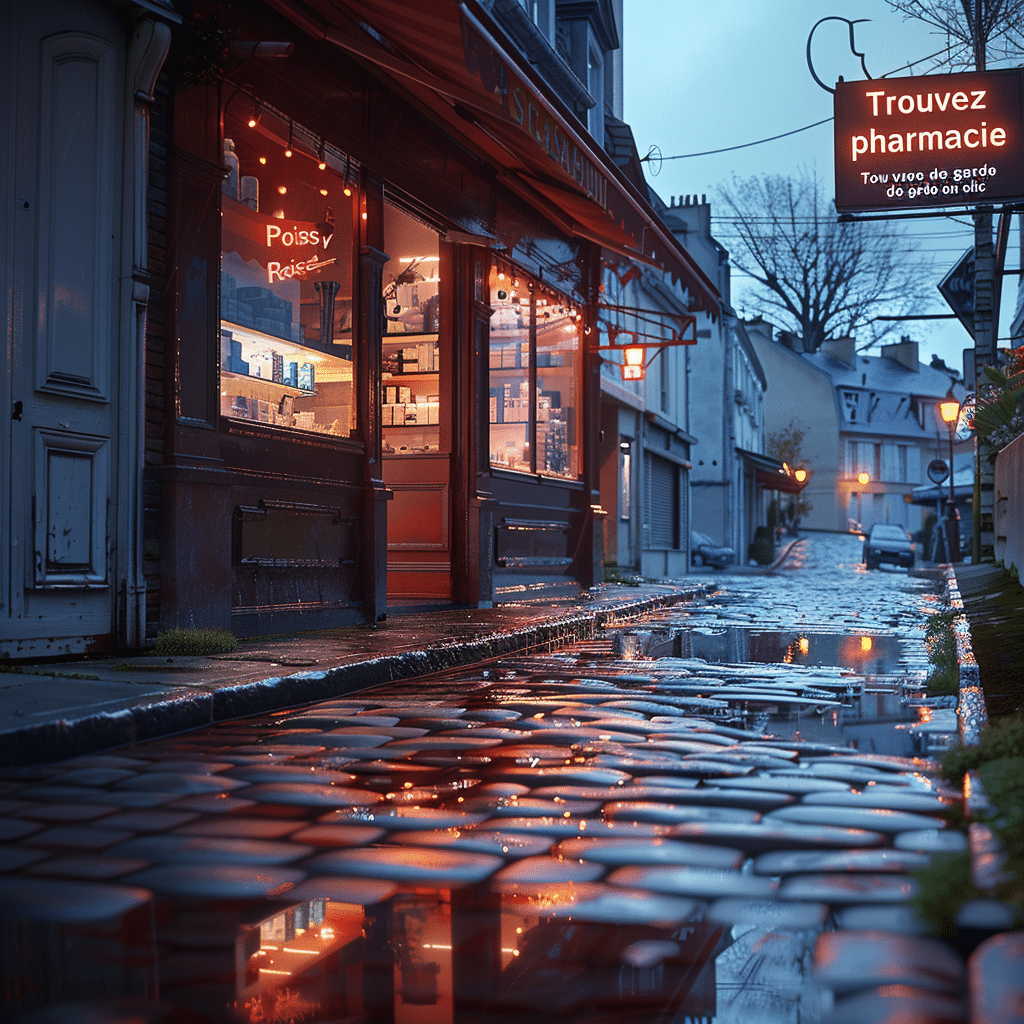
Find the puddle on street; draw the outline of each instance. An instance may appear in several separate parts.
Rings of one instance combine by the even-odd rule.
[[[663,623],[654,630],[622,629],[552,653],[506,659],[490,667],[390,684],[338,699],[46,767],[0,771],[6,825],[0,858],[0,954],[8,1002],[40,1023],[89,1021],[202,1024],[321,1021],[375,1024],[556,1024],[819,1021],[831,1005],[809,973],[816,937],[866,907],[878,928],[906,913],[913,886],[907,872],[944,838],[940,794],[912,754],[898,666],[903,652],[894,639],[730,628],[684,631]]]
[[[696,657],[711,662],[739,663],[743,662],[778,663],[806,666],[837,666],[862,674],[888,675],[898,671],[902,650],[901,641],[891,636],[806,632],[795,630],[768,630],[737,626],[699,627],[682,633],[681,652],[684,657]]]

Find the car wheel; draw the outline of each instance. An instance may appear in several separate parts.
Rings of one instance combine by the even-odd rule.
[[[705,558],[700,552],[694,552],[691,559],[693,567],[703,567],[705,564]]]
[[[866,558],[864,562],[865,566],[867,570],[872,570],[876,568],[876,564],[870,559]]]

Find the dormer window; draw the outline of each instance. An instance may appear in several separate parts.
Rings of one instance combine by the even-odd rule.
[[[855,391],[845,391],[841,392],[844,417],[847,423],[858,423],[858,407],[860,394]]]

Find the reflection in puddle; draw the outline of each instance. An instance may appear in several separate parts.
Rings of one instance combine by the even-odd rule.
[[[745,662],[794,664],[808,666],[837,666],[862,674],[888,675],[899,671],[902,646],[899,640],[891,636],[801,632],[794,630],[761,630],[748,627],[729,626],[720,628],[698,628],[681,634],[682,656],[700,658],[712,662],[738,663]]]
[[[524,912],[520,901],[472,889],[405,892],[372,908],[320,899],[290,906],[256,924],[240,926],[236,942],[236,1019],[252,1023],[339,1020],[379,1021],[389,1024],[454,1024],[455,1020],[504,1021],[587,1021],[596,1019],[647,1022],[710,1018],[716,1014],[716,958],[732,944],[730,927],[690,912],[682,922],[622,925],[610,917],[604,921],[576,921],[568,912],[554,917]],[[564,906],[572,903],[572,891],[564,892]]]

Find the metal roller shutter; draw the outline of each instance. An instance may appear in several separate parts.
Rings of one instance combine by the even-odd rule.
[[[650,527],[650,547],[655,548],[679,549],[680,545],[679,467],[670,461],[648,454],[648,503]]]

